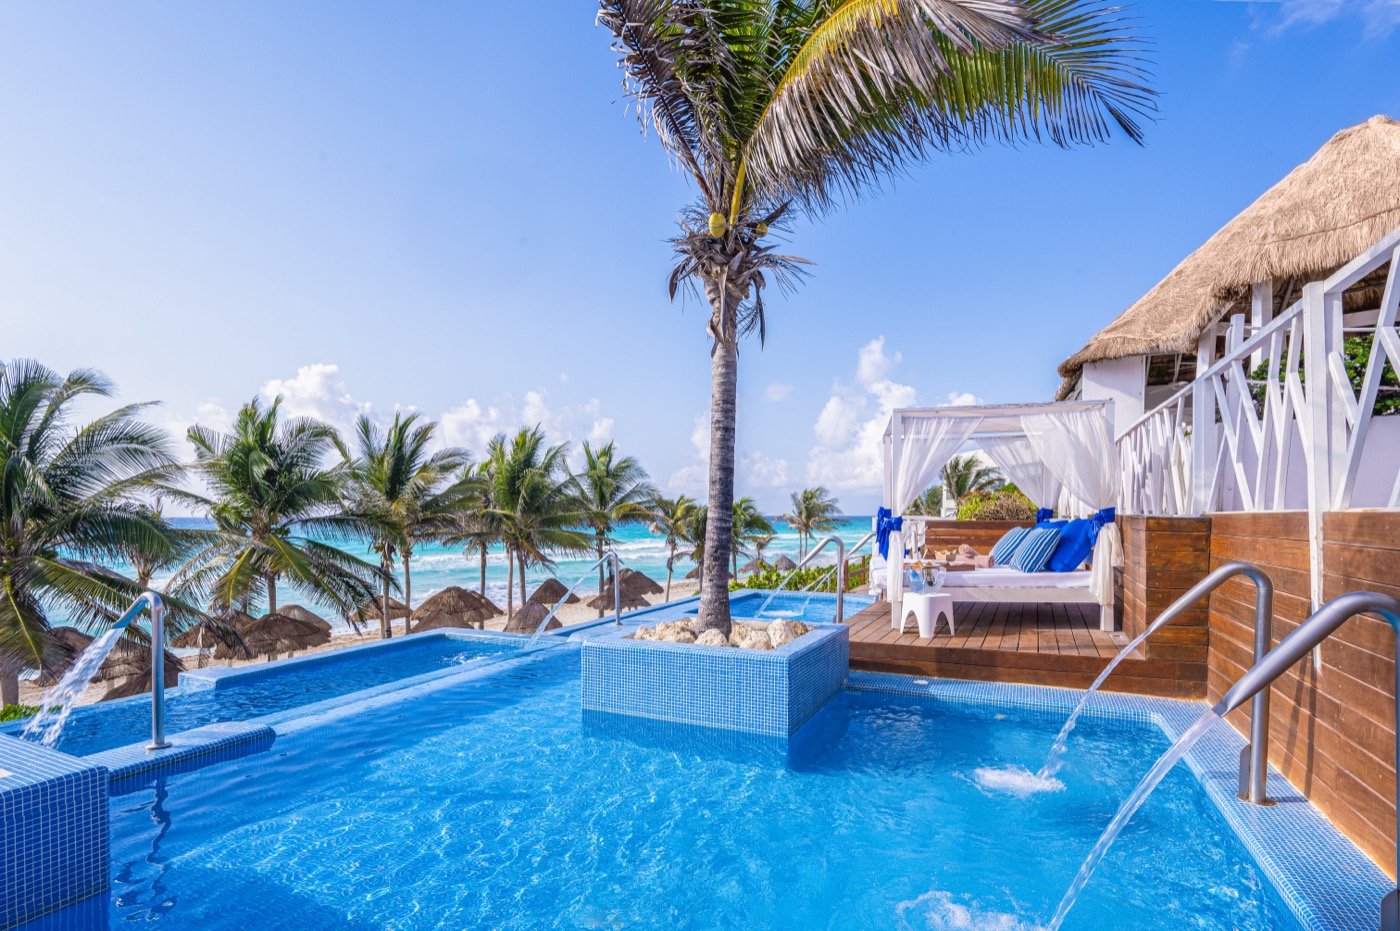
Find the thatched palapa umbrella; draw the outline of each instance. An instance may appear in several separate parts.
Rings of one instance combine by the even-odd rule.
[[[379,621],[382,616],[382,599],[376,598],[357,609],[354,613],[354,617],[361,622],[368,621]],[[388,600],[390,620],[396,620],[408,617],[410,613],[406,605],[391,596]]]
[[[645,574],[635,570],[625,568],[620,572],[625,589],[631,589],[643,595],[664,594],[664,588]]]
[[[255,618],[241,611],[231,609],[217,614],[211,614],[208,620],[201,620],[168,641],[172,648],[207,650],[212,649],[221,644],[235,646],[239,643],[238,634],[244,626],[253,622]]]
[[[293,604],[278,608],[278,613],[283,614],[289,617],[309,623],[321,630],[329,639],[333,633],[332,625],[323,618],[306,608],[296,604]]]
[[[581,600],[577,595],[569,594],[567,588],[555,578],[549,578],[542,583],[530,597],[528,601],[551,606],[557,604],[568,593],[566,604],[576,604]]]
[[[245,626],[241,633],[248,652],[254,655],[264,655],[275,660],[280,653],[291,653],[327,642],[328,638],[315,625],[280,614],[268,614]],[[241,658],[231,649],[222,645],[215,650],[214,657],[220,659]]]
[[[752,559],[740,568],[740,574],[751,574],[762,571],[767,568],[767,565],[758,559]]]
[[[442,628],[481,627],[485,621],[499,614],[494,605],[478,593],[456,586],[450,586],[429,597],[414,613],[413,633]]]
[[[621,590],[621,607],[625,610],[647,607],[651,604],[640,592],[633,589],[624,581]],[[609,582],[602,593],[587,602],[589,607],[606,611],[613,610],[615,602],[613,583]]]
[[[56,655],[49,665],[40,670],[39,683],[46,687],[54,685],[62,676],[82,652],[93,642],[94,638],[73,627],[63,626],[50,629],[49,635],[57,644]]]
[[[505,628],[506,632],[525,634],[534,634],[550,611],[549,607],[539,602],[527,601],[516,614],[509,619]],[[545,630],[557,629],[563,626],[555,616],[550,621]]]
[[[701,568],[698,564],[683,577],[687,580],[699,580],[701,573]]]
[[[785,555],[780,555],[773,561],[773,568],[782,572],[789,572],[797,568],[797,564],[792,559]]]

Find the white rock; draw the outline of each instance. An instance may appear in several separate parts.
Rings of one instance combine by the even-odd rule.
[[[650,640],[655,639],[652,627],[641,626],[632,634],[632,639],[637,640]]]
[[[714,646],[729,646],[728,641],[720,630],[714,628],[710,628],[702,632],[695,641],[697,645]]]
[[[780,647],[796,639],[808,631],[799,629],[799,625],[805,629],[805,625],[785,619],[779,619],[770,624],[768,630],[768,637],[773,648]]]
[[[696,643],[696,636],[686,627],[669,627],[665,629],[658,628],[655,639],[661,642],[684,643]]]

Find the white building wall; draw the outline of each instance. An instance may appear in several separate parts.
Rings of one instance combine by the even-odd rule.
[[[1146,413],[1145,405],[1146,383],[1146,357],[1140,355],[1086,364],[1082,369],[1081,382],[1081,399],[1086,400],[1113,400],[1114,437],[1119,436]]]

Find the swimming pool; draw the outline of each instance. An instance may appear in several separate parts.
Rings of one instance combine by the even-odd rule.
[[[520,650],[520,644],[504,640],[462,639],[441,634],[372,643],[331,654],[314,654],[298,659],[235,668],[234,674],[211,688],[182,687],[166,692],[166,729],[169,735],[216,722],[244,721],[412,677],[484,662]],[[66,723],[56,748],[72,755],[82,756],[150,739],[150,699],[148,695],[76,708]],[[224,672],[222,668],[190,671],[190,680],[205,672]],[[24,722],[8,725],[4,731],[17,734]]]
[[[777,755],[713,739],[715,733],[644,724],[621,735],[579,715],[578,646],[564,642],[476,679],[281,735],[268,753],[159,779],[145,789],[112,799],[112,893],[24,927],[29,931],[158,921],[166,928],[235,929],[622,928],[1031,928],[1049,917],[1089,847],[1167,740],[1148,724],[1090,717],[1076,732],[1062,791],[1023,798],[983,793],[971,776],[980,766],[1039,762],[1063,716],[1011,706],[958,704],[917,696],[848,691],[835,699]],[[1081,899],[1066,928],[1291,929],[1298,925],[1194,779],[1178,767],[1124,833]]]
[[[833,623],[836,615],[836,595],[825,593],[778,592],[763,590],[741,590],[730,593],[731,614],[735,619],[769,621],[781,618],[799,618],[809,623]],[[632,613],[623,617],[623,624],[644,624],[649,625],[696,615],[699,609],[699,598],[692,598]],[[846,594],[844,598],[844,616],[847,621],[857,612],[875,603],[875,597]]]

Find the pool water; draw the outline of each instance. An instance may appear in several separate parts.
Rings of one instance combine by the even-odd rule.
[[[732,617],[737,620],[770,621],[782,618],[797,618],[809,623],[833,623],[836,615],[836,598],[834,594],[816,593],[752,591],[748,592],[733,592],[730,600]],[[672,609],[646,613],[635,618],[638,623],[653,624],[686,616],[694,616],[699,608],[697,602],[687,602]],[[844,610],[846,619],[875,602],[873,596],[845,595]]]
[[[1167,741],[1149,725],[1090,718],[1075,731],[1060,792],[1021,798],[983,793],[972,777],[978,767],[1039,763],[1062,722],[1056,714],[873,693],[839,695],[778,755],[727,747],[694,731],[657,729],[646,738],[616,736],[580,718],[577,647],[566,643],[474,681],[448,685],[426,696],[283,736],[264,754],[157,780],[142,791],[112,799],[112,894],[25,927],[30,931],[83,926],[121,928],[152,921],[167,929],[386,929],[859,929],[1031,929],[1049,918],[1089,848]],[[1178,766],[1123,833],[1067,920],[1066,929],[1290,929],[1298,927],[1189,773]]]
[[[279,667],[268,666],[268,674],[230,681],[215,689],[173,689],[166,694],[166,731],[171,734],[216,722],[243,721],[422,674],[479,663],[520,649],[516,644],[432,637]],[[75,708],[64,728],[56,749],[81,756],[150,739],[150,701],[148,696]]]

